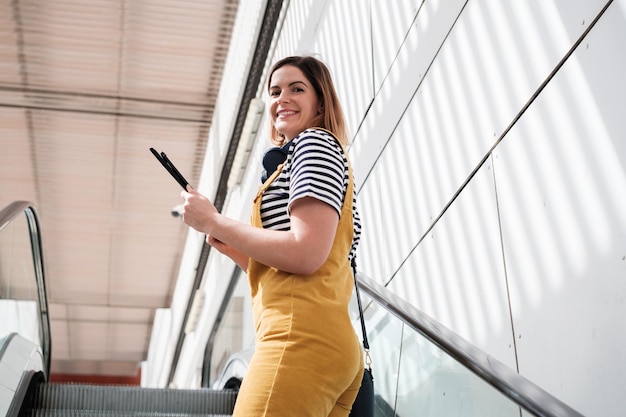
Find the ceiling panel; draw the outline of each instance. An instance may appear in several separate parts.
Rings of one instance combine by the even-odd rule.
[[[180,256],[188,228],[178,218],[171,217],[171,209],[180,202],[180,188],[149,152],[150,147],[165,151],[192,184],[198,181],[210,123],[238,5],[237,0],[116,0],[89,2],[82,0],[0,0],[0,185],[0,208],[16,200],[34,201],[41,219],[52,324],[52,373],[136,375],[140,361],[146,358],[154,311],[169,306],[180,263]]]

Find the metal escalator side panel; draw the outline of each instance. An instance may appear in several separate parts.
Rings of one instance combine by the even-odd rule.
[[[40,347],[16,333],[12,333],[4,338],[0,344],[0,382],[0,416],[13,417],[17,417],[24,401],[33,382],[43,380],[44,370],[44,360]]]

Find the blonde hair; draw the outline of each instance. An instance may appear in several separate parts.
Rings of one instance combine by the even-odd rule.
[[[321,105],[322,111],[311,123],[311,127],[321,127],[333,133],[344,146],[348,145],[349,141],[344,114],[336,92],[330,71],[325,64],[316,58],[309,56],[291,56],[282,59],[274,64],[269,73],[267,84],[268,92],[271,86],[271,78],[275,71],[284,66],[290,65],[300,69],[315,90]],[[284,143],[284,138],[281,134],[277,132],[270,117],[269,135],[271,143],[277,146],[282,146]]]

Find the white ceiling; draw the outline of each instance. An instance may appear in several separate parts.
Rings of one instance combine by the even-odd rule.
[[[169,307],[187,227],[171,215],[171,209],[180,202],[180,188],[149,152],[150,146],[165,152],[192,184],[197,182],[206,145],[206,139],[239,0],[0,0],[0,209],[15,200],[29,200],[36,204],[42,227],[52,331],[52,373],[81,374],[136,375],[139,362],[146,358],[155,308]]]

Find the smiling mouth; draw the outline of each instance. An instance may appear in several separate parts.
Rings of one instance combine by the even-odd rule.
[[[290,116],[296,114],[296,112],[294,111],[281,111],[277,113],[277,117],[285,117]]]

